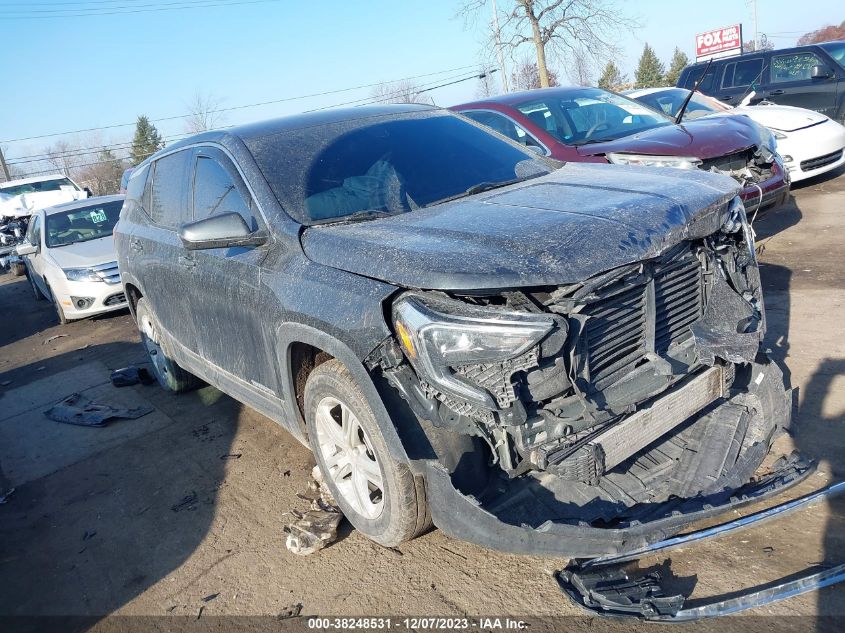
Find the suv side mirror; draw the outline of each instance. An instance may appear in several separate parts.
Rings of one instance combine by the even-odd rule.
[[[15,251],[18,256],[22,256],[31,255],[37,253],[39,249],[37,245],[34,245],[28,242],[24,242],[16,246]]]
[[[820,64],[812,67],[811,71],[811,75],[812,79],[825,79],[829,78],[833,76],[833,72],[830,67],[824,64]]]
[[[252,232],[240,214],[232,212],[185,224],[180,229],[179,234],[182,242],[186,249],[191,250],[209,249],[239,246],[256,246],[265,243],[269,237],[265,230]]]

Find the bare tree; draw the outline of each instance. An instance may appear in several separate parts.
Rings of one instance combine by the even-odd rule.
[[[593,78],[594,64],[587,54],[582,50],[577,50],[572,54],[570,63],[566,66],[566,74],[570,81],[579,86],[589,86],[593,84]]]
[[[187,133],[194,134],[218,128],[223,123],[224,119],[223,115],[219,112],[222,101],[214,95],[196,92],[187,106],[189,113],[185,120],[185,129]]]
[[[90,188],[95,195],[106,195],[118,193],[123,172],[127,166],[125,162],[117,157],[112,150],[104,147],[97,156],[95,161],[84,166],[78,170],[77,177],[79,183]]]
[[[415,82],[411,80],[402,80],[395,82],[386,82],[380,83],[373,88],[371,92],[372,100],[377,103],[395,103],[406,104],[415,103],[434,104],[433,99]]]
[[[529,90],[541,87],[541,81],[538,66],[529,56],[525,58],[515,66],[515,69],[511,75],[511,84],[515,90]],[[549,87],[554,87],[558,85],[557,74],[549,69],[548,74]]]
[[[614,41],[615,36],[623,30],[633,28],[637,22],[624,16],[612,0],[500,0],[506,18],[500,22],[502,46],[511,53],[526,44],[533,44],[536,55],[541,87],[550,87],[548,61],[553,55],[564,61],[575,59],[579,53],[592,57],[595,63],[600,63],[618,53],[618,48]],[[486,4],[486,0],[463,0],[459,13],[466,17],[474,15]]]
[[[80,145],[64,140],[59,140],[52,145],[45,148],[43,153],[46,155],[46,161],[54,168],[66,176],[72,177],[74,172],[83,161],[84,156],[80,156]]]

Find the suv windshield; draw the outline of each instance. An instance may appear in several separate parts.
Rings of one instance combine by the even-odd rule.
[[[819,44],[819,46],[825,50],[840,66],[845,67],[845,42],[841,41],[837,42],[831,42]]]
[[[284,208],[298,221],[305,224],[358,220],[411,211],[453,198],[548,173],[552,168],[550,162],[515,146],[455,115],[423,112],[407,116],[375,117],[291,130],[246,141],[259,167]]]
[[[580,145],[613,140],[651,129],[672,124],[671,120],[630,99],[597,88],[570,89],[563,94],[557,93],[541,99],[536,99],[517,104],[516,108],[542,129],[567,145]]]
[[[59,178],[50,180],[38,181],[29,183],[7,186],[0,185],[0,194],[15,196],[23,194],[57,191],[64,187],[68,187],[75,191],[80,190],[74,183],[67,178]]]
[[[671,88],[633,97],[638,101],[656,110],[674,118],[677,114],[684,101],[689,94],[689,90],[678,88]],[[723,106],[714,100],[699,93],[694,93],[684,114],[684,120],[690,120],[716,113],[729,111],[729,107]]]
[[[123,203],[122,199],[118,201],[60,212],[47,215],[45,240],[47,248],[55,248],[106,237],[112,235],[114,227],[117,222]]]

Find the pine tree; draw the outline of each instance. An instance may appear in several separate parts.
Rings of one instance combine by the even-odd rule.
[[[646,43],[642,54],[639,60],[638,66],[635,75],[635,88],[661,87],[664,83],[665,66],[659,60],[651,47]]]
[[[690,63],[688,56],[677,47],[675,47],[669,69],[665,76],[665,85],[671,86],[675,86],[682,70]]]
[[[598,87],[610,91],[616,91],[621,90],[626,81],[626,77],[622,75],[619,69],[613,61],[608,61],[608,62],[598,82]]]
[[[135,133],[132,146],[130,153],[130,159],[133,166],[138,164],[155,152],[163,147],[163,143],[160,134],[147,117],[142,115],[138,117]]]

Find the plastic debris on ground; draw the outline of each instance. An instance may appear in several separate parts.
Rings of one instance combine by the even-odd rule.
[[[137,419],[153,411],[153,407],[143,406],[132,408],[118,408],[93,402],[89,398],[75,392],[48,410],[44,412],[49,419],[64,423],[82,426],[95,427],[102,427],[112,420],[117,419]]]
[[[112,384],[116,387],[121,387],[130,386],[138,384],[148,385],[156,382],[155,378],[151,375],[147,369],[133,366],[122,368],[112,372],[110,377]]]
[[[284,527],[284,532],[287,533],[286,544],[287,549],[296,555],[310,555],[322,549],[336,540],[338,527],[343,517],[342,513],[322,477],[319,467],[315,466],[312,472],[313,481],[309,482],[309,491],[307,495],[297,495],[301,498],[310,501],[310,509],[304,512],[294,510],[290,511],[295,520]]]

